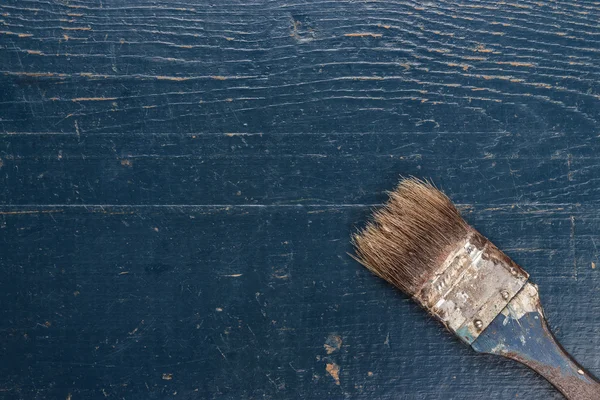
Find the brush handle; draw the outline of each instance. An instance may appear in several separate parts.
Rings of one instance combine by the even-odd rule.
[[[529,367],[541,375],[560,391],[569,400],[600,400],[600,382],[575,361],[562,347],[550,331],[545,320],[536,286],[528,282],[505,308],[480,335],[471,346],[480,353],[497,354],[515,360]]]

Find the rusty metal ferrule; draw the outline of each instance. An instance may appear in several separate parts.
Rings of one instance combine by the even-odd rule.
[[[447,328],[468,344],[472,344],[479,335],[506,306],[527,282],[529,275],[488,240],[473,229],[466,238],[454,249],[450,253],[438,269],[415,296],[416,300],[422,304],[428,311],[441,320]]]

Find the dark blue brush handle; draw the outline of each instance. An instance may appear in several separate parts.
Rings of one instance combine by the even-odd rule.
[[[565,351],[552,334],[548,328],[544,317],[536,287],[528,282],[522,290],[492,322],[480,335],[472,345],[473,349],[481,353],[496,354],[515,360],[529,367],[544,377],[562,393],[568,400],[600,400],[600,383]]]

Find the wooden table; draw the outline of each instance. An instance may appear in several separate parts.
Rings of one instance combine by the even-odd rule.
[[[349,237],[403,174],[432,178],[461,208],[466,218],[527,270],[540,288],[550,325],[565,347],[592,372],[600,376],[600,189],[600,25],[600,6],[594,1],[279,1],[5,0],[0,3],[0,333],[0,395],[7,399],[444,399],[561,399],[549,384],[522,366],[501,359],[478,355],[452,337],[405,296],[369,274],[346,254],[351,251]]]

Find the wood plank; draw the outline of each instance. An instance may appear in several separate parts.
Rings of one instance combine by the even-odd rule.
[[[361,132],[409,130],[426,131],[527,131],[596,132],[599,118],[598,47],[599,26],[595,22],[600,12],[593,3],[565,2],[560,4],[529,1],[518,3],[446,1],[425,4],[405,1],[365,2],[306,2],[282,4],[261,0],[244,2],[222,1],[217,9],[203,2],[184,1],[174,5],[167,2],[51,3],[34,0],[10,0],[1,5],[3,27],[0,42],[4,47],[3,92],[0,99],[7,112],[0,125],[3,131],[104,133],[109,132],[283,132]]]
[[[83,138],[73,135],[5,135],[0,143],[0,157],[4,166],[0,169],[0,183],[7,187],[0,195],[0,203],[11,204],[377,204],[385,198],[383,191],[393,187],[401,174],[422,176],[433,179],[459,203],[500,204],[572,204],[574,193],[578,201],[599,202],[600,194],[595,185],[600,141],[589,135],[555,135],[463,133],[393,134],[316,134],[308,136],[303,134],[227,135],[95,135]]]
[[[549,385],[528,370],[507,361],[476,355],[455,340],[404,296],[368,274],[347,256],[349,235],[385,197],[401,174],[433,178],[460,206],[466,218],[528,270],[539,287],[551,326],[565,347],[591,371],[600,376],[598,244],[600,89],[598,5],[592,1],[534,2],[453,1],[305,1],[288,3],[264,0],[86,1],[4,0],[0,6],[0,244],[0,314],[0,394],[13,399],[144,398],[261,398],[402,399],[560,398]]]
[[[417,392],[421,398],[442,399],[450,393],[465,399],[478,399],[491,381],[496,387],[494,394],[506,398],[559,398],[552,388],[523,367],[472,352],[425,314],[413,302],[367,272],[345,254],[351,250],[348,239],[354,225],[369,212],[369,207],[78,207],[3,207],[0,213],[0,239],[3,248],[2,263],[5,278],[0,287],[4,303],[16,306],[2,309],[2,351],[13,363],[2,363],[2,389],[16,397],[101,397],[164,397],[177,392],[179,396],[226,398],[276,397],[280,398],[351,397],[366,398],[411,397]],[[600,224],[593,207],[560,209],[536,207],[485,209],[474,207],[465,210],[467,218],[527,269],[540,286],[549,321],[562,343],[594,373],[600,372],[596,350],[600,344],[597,296],[600,285],[599,269],[590,265],[599,260],[593,237]],[[330,337],[339,337],[342,343],[328,355],[325,345]],[[338,365],[340,385],[326,372],[327,364]],[[571,234],[571,216],[575,218],[577,237]]]

